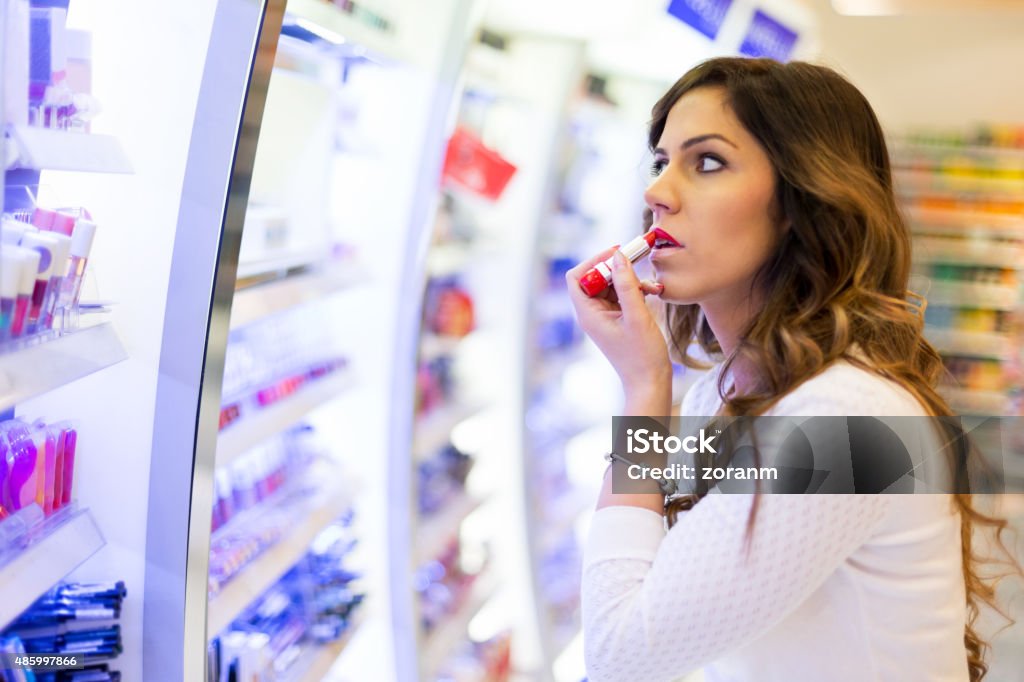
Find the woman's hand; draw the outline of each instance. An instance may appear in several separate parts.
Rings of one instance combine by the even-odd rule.
[[[581,327],[609,360],[622,382],[628,403],[636,399],[646,403],[645,397],[663,396],[667,391],[669,396],[672,372],[666,341],[656,321],[644,301],[645,295],[662,293],[663,285],[654,282],[638,280],[631,264],[617,248],[612,247],[566,272],[567,287]],[[612,285],[598,296],[589,297],[580,289],[579,280],[591,267],[613,255]]]

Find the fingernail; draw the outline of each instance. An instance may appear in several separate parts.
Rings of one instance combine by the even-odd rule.
[[[626,260],[624,255],[620,250],[616,250],[613,256],[613,268],[620,269],[624,267],[626,263]]]

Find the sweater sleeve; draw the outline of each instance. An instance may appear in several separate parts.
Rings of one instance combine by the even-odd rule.
[[[648,510],[616,505],[595,512],[584,556],[582,602],[586,665],[590,682],[668,682],[695,670],[767,632],[800,605],[871,535],[889,509],[889,496],[824,495],[820,496],[762,495],[748,545],[747,525],[752,496],[711,494],[683,516],[666,534],[661,516]]]

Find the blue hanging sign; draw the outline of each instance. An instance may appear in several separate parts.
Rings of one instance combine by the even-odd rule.
[[[754,14],[751,24],[740,47],[740,53],[751,57],[768,57],[783,62],[788,60],[799,35],[758,9]]]
[[[671,15],[702,33],[710,39],[715,40],[725,18],[733,0],[671,0],[667,11]]]

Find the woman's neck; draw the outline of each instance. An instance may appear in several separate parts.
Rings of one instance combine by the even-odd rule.
[[[747,328],[757,308],[751,298],[747,297],[739,302],[733,300],[723,304],[701,303],[701,308],[709,326],[720,346],[725,357],[731,356],[739,346],[742,334]],[[730,371],[734,390],[740,394],[746,393],[757,385],[755,368],[741,355],[731,364]]]

